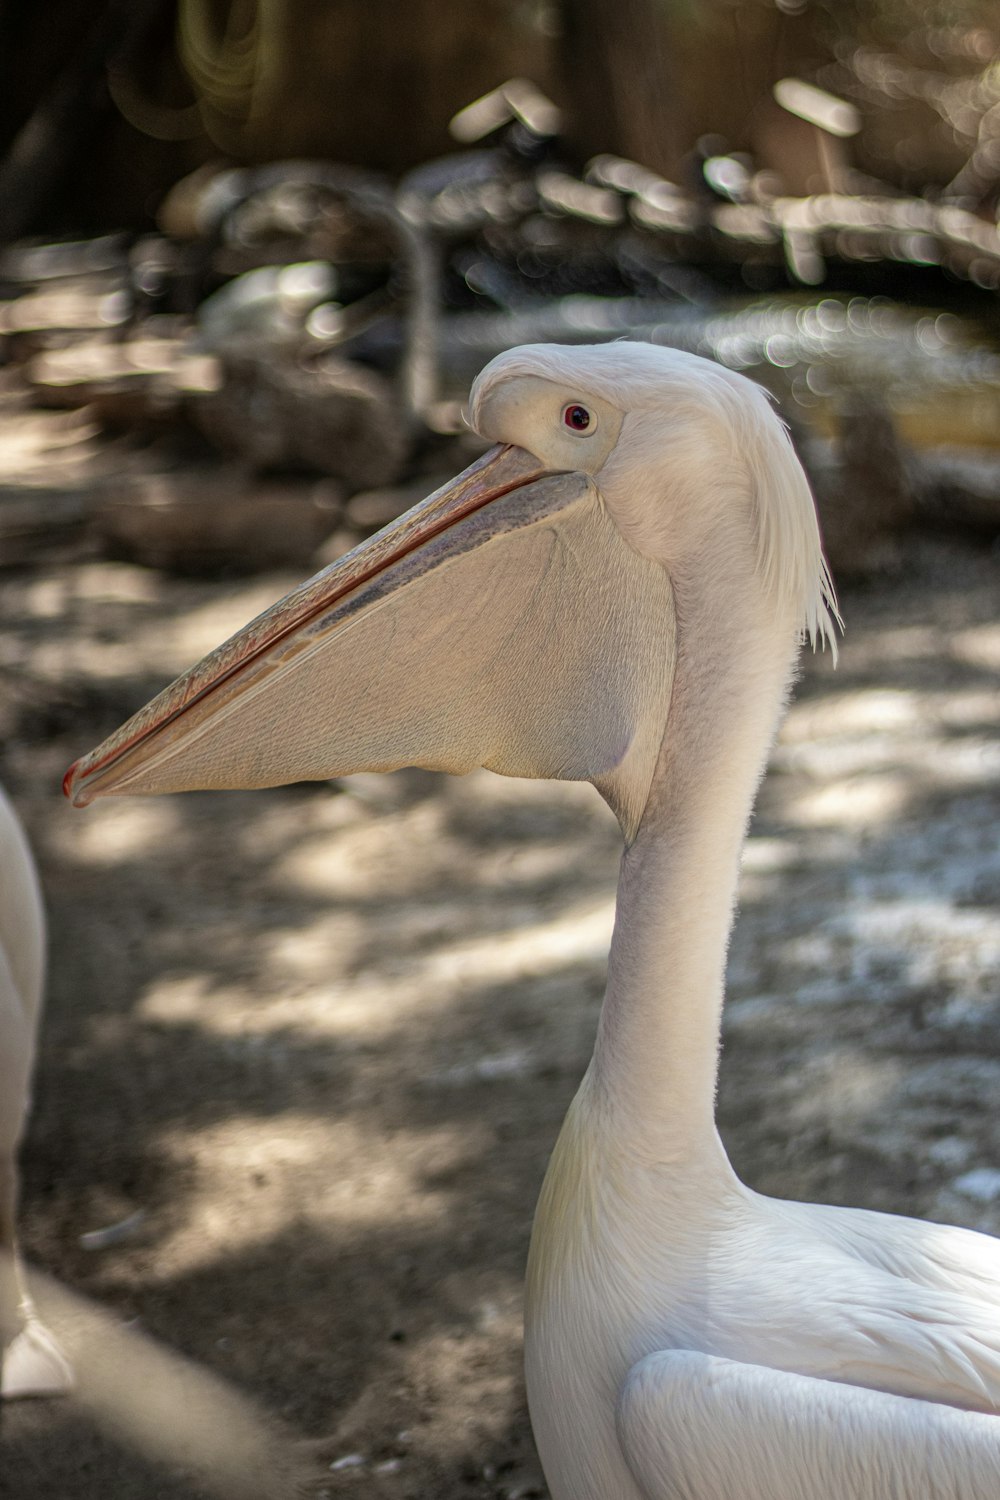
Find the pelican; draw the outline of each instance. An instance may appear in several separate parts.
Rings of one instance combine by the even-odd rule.
[[[737,1179],[715,1127],[714,1100],[726,954],[746,825],[804,636],[833,643],[836,609],[808,485],[782,425],[754,383],[694,356],[645,344],[523,347],[498,356],[476,379],[470,405],[472,426],[497,445],[471,468],[355,551],[292,592],[189,671],[67,774],[67,794],[80,807],[99,796],[263,785],[415,765],[461,773],[480,765],[508,775],[590,780],[618,816],[625,842],[605,995],[592,1059],[554,1149],[534,1223],[527,1274],[524,1358],[531,1420],[553,1500],[993,1500],[1000,1490],[1000,1262],[996,1240],[971,1232],[879,1213],[766,1199]]]
[[[27,841],[9,801],[0,789],[0,1398],[65,1394],[72,1386],[72,1372],[54,1337],[36,1315],[18,1261],[16,1226],[18,1186],[17,1152],[28,1110],[35,1039],[42,998],[44,967],[44,918],[37,877]]]

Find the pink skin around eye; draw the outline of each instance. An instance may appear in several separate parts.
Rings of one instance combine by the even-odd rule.
[[[564,409],[563,416],[564,424],[576,431],[584,431],[591,425],[591,415],[586,408],[578,404],[571,404]]]

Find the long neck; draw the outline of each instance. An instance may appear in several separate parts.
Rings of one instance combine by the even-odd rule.
[[[591,1069],[591,1086],[615,1122],[616,1135],[640,1154],[684,1164],[721,1152],[713,1120],[726,954],[733,915],[741,851],[753,799],[783,702],[794,656],[794,621],[778,620],[744,581],[707,572],[676,587],[678,650],[673,691],[663,744],[638,834],[622,858],[606,995]],[[747,606],[733,609],[742,594]]]

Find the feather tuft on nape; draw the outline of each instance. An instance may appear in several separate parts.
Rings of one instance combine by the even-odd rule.
[[[773,594],[790,594],[798,603],[803,635],[814,649],[828,646],[835,666],[838,658],[837,631],[843,629],[835,588],[823,551],[815,505],[808,481],[793,447],[787,427],[773,411],[762,389],[747,382],[757,399],[754,428],[745,452],[753,480],[757,539],[757,565],[767,590]]]

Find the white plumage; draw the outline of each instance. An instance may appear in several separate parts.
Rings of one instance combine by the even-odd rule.
[[[71,1370],[51,1334],[38,1319],[26,1290],[17,1257],[16,1224],[18,1185],[17,1152],[28,1111],[32,1068],[44,977],[44,920],[38,884],[28,844],[9,801],[0,790],[0,1360],[0,1395],[3,1399],[64,1393],[72,1386]]]
[[[473,424],[504,446],[371,542],[298,590],[201,663],[70,773],[70,792],[81,805],[99,794],[261,784],[410,764],[592,780],[617,813],[626,839],[607,985],[593,1058],[554,1151],[536,1217],[528,1270],[525,1364],[532,1421],[553,1500],[996,1500],[1000,1485],[1000,1251],[986,1236],[878,1214],[769,1200],[748,1190],[733,1174],[714,1124],[714,1095],[726,952],[747,819],[794,669],[800,635],[830,637],[835,610],[807,481],[762,391],[741,377],[692,357],[646,345],[524,348],[494,360],[472,391]]]

